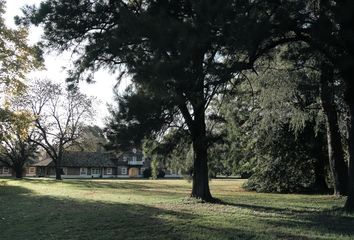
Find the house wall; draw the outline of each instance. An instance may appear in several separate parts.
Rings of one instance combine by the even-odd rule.
[[[111,171],[111,174],[108,174],[108,170],[107,169],[109,168],[103,168],[103,177],[105,178],[109,178],[116,177],[117,173],[117,168],[115,167],[110,167]]]
[[[37,175],[37,167],[27,167],[24,169],[24,173],[23,176],[27,176],[32,177]]]
[[[129,168],[126,166],[118,166],[117,171],[118,169],[118,175],[127,175],[128,177]],[[122,170],[125,169],[124,171]]]
[[[88,167],[86,168],[87,170],[87,174],[80,174],[80,167],[63,167],[66,174],[61,176],[63,177],[61,178],[92,178],[92,168]],[[102,178],[113,178],[117,177],[117,168],[112,167],[112,174],[108,174],[107,169],[107,168],[96,167],[100,169],[100,178],[102,174]],[[49,177],[55,177],[55,168],[50,168],[48,169],[49,175]]]
[[[56,175],[55,170],[55,168],[53,167],[49,167],[48,171],[48,175],[52,175],[55,176]]]
[[[5,177],[12,176],[14,172],[13,169],[5,166],[0,166],[0,175],[1,177]],[[8,169],[8,173],[7,173],[3,170]]]
[[[67,171],[66,175],[80,175],[80,168],[78,167],[67,167],[67,169],[66,167]]]

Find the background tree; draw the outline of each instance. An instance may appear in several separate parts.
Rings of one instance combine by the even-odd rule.
[[[7,27],[2,16],[5,12],[6,1],[2,0],[0,2],[0,50],[1,54],[0,61],[1,65],[0,68],[0,93],[10,95],[21,92],[25,86],[24,80],[27,73],[35,69],[42,67],[42,58],[40,49],[36,46],[31,46],[27,43],[28,33],[28,29],[23,27],[16,29],[12,29]]]
[[[343,93],[345,87],[342,80],[333,67],[333,65],[326,60],[325,56],[307,45],[308,44],[294,44],[289,48],[288,55],[289,60],[292,61],[296,69],[304,69],[303,74],[303,80],[309,82],[313,82],[318,85],[318,90],[314,93],[319,96],[319,99],[324,117],[327,139],[327,145],[329,164],[334,185],[334,195],[345,195],[347,191],[348,173],[347,175],[348,168],[344,156],[344,148],[342,142],[346,133],[342,132],[341,131],[340,125],[343,125],[343,117],[346,111],[343,107],[344,104]]]
[[[39,81],[35,81],[30,87],[27,93],[26,99],[28,106],[35,118],[34,123],[36,128],[36,132],[41,138],[41,142],[36,139],[30,139],[35,143],[42,147],[53,160],[55,167],[57,180],[61,180],[61,163],[64,151],[76,141],[80,137],[85,124],[93,115],[92,104],[92,100],[77,90],[75,91],[64,91],[60,85],[51,83],[49,80],[43,80]]]
[[[265,59],[256,68],[258,76],[251,75],[232,90],[224,100],[219,117],[224,120],[217,124],[215,129],[223,135],[221,142],[216,144],[215,156],[222,156],[221,162],[230,167],[233,174],[256,174],[249,180],[251,189],[255,189],[259,191],[312,191],[328,191],[326,182],[328,161],[323,148],[323,132],[324,122],[319,97],[319,73],[313,69],[315,67],[307,65],[299,67],[287,58],[284,59],[284,50],[276,51],[271,59]]]
[[[0,161],[4,163],[8,166],[15,170],[16,176],[18,178],[22,178],[22,176],[25,164],[35,160],[37,154],[38,146],[37,144],[33,143],[32,139],[36,137],[33,129],[33,117],[30,113],[25,111],[21,112],[12,112],[8,111],[6,121],[2,121],[0,126],[1,130],[0,141]]]
[[[329,1],[322,0],[318,1],[283,1],[275,18],[280,24],[284,30],[294,32],[301,40],[309,45],[313,50],[317,51],[325,56],[325,60],[330,63],[344,81],[345,93],[345,101],[348,107],[348,110],[351,121],[348,130],[348,144],[349,160],[348,183],[348,197],[345,207],[347,211],[354,211],[354,120],[354,97],[352,93],[354,90],[354,84],[353,82],[354,74],[352,70],[354,66],[354,46],[353,48],[354,34],[353,26],[354,24],[354,2],[347,0],[344,1],[338,0]]]
[[[21,178],[22,174],[23,166],[35,156],[37,146],[29,141],[29,137],[32,133],[30,121],[31,115],[26,112],[13,111],[12,98],[24,92],[26,86],[25,79],[26,74],[35,69],[42,68],[42,61],[41,52],[38,46],[31,46],[27,43],[28,33],[28,29],[24,27],[13,29],[7,27],[2,16],[5,12],[5,8],[6,2],[2,0],[0,2],[0,100],[2,103],[0,109],[0,147],[1,161],[14,169],[16,173],[16,177]]]
[[[165,170],[167,169],[178,172],[188,178],[190,178],[193,171],[193,160],[194,156],[193,150],[190,139],[187,133],[181,129],[171,129],[168,133],[163,136],[159,141],[155,139],[144,139],[143,144],[143,149],[146,156],[151,156],[158,164],[156,173],[159,169],[161,170]],[[161,169],[162,166],[165,169]]]
[[[81,131],[81,133],[78,139],[76,139],[71,146],[66,149],[73,151],[78,151],[97,152],[101,152],[105,150],[105,147],[108,143],[103,130],[98,126],[84,126]]]

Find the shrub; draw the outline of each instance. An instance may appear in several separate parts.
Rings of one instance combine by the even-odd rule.
[[[260,192],[279,192],[283,193],[290,192],[313,192],[320,188],[318,179],[321,174],[315,166],[319,164],[321,160],[326,158],[326,152],[324,147],[325,136],[319,132],[316,136],[313,129],[309,127],[304,129],[296,135],[291,130],[285,126],[272,133],[271,142],[267,145],[263,143],[263,148],[262,155],[258,155],[254,173],[249,179],[245,186],[248,190],[254,190]],[[320,166],[324,171],[324,165]]]
[[[159,169],[157,176],[157,178],[164,178],[165,176],[165,172],[161,169]]]
[[[292,158],[289,156],[285,156],[283,157],[279,157],[273,160],[263,162],[258,166],[256,171],[249,179],[246,183],[244,187],[250,190],[254,190],[258,192],[277,192],[281,193],[302,192],[308,191],[312,186],[314,182],[314,174],[313,161],[309,159],[304,161],[304,159]]]
[[[153,175],[152,174],[151,168],[148,168],[144,170],[143,173],[143,177],[145,178],[149,178]]]

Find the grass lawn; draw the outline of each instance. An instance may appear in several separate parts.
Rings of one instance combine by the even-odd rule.
[[[224,205],[198,203],[185,197],[190,193],[191,184],[184,180],[66,180],[59,182],[53,180],[37,179],[16,180],[6,179],[0,179],[0,240],[28,240],[81,239],[85,240],[136,239],[279,239],[354,239],[354,215],[348,215],[336,210],[344,204],[344,198],[337,198],[327,195],[271,194],[246,192],[241,188],[242,180],[211,180],[211,186],[212,194],[228,203]]]

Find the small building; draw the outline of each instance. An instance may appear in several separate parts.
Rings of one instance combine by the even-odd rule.
[[[8,165],[3,162],[0,162],[0,177],[7,177],[16,176],[16,173],[14,169]],[[36,176],[35,173],[35,167],[29,167],[32,163],[31,161],[30,163],[26,163],[23,169],[22,176]]]
[[[90,152],[70,151],[64,152],[61,164],[61,177],[64,178],[142,178],[144,170],[151,167],[151,162],[149,158],[145,158],[143,152],[136,149],[116,155],[108,152]],[[56,174],[54,161],[47,155],[42,157],[42,160],[33,163],[27,163],[23,173],[23,177],[55,177]],[[1,162],[0,163],[0,177],[6,177],[15,176],[15,171],[10,167]],[[182,176],[176,171],[172,171],[166,168],[161,167],[166,173],[165,177],[169,178],[177,178]]]
[[[142,177],[143,171],[150,166],[149,161],[145,159],[142,152],[134,149],[132,151],[121,154],[118,157],[111,153],[103,152],[64,152],[61,164],[62,178],[126,178],[131,177],[135,178]],[[31,176],[46,177],[55,177],[55,165],[52,159],[47,156],[42,160],[28,167],[28,172],[32,174]]]
[[[5,163],[1,162],[0,163],[0,177],[5,177],[14,176],[15,174],[15,173],[12,168],[6,165]]]

